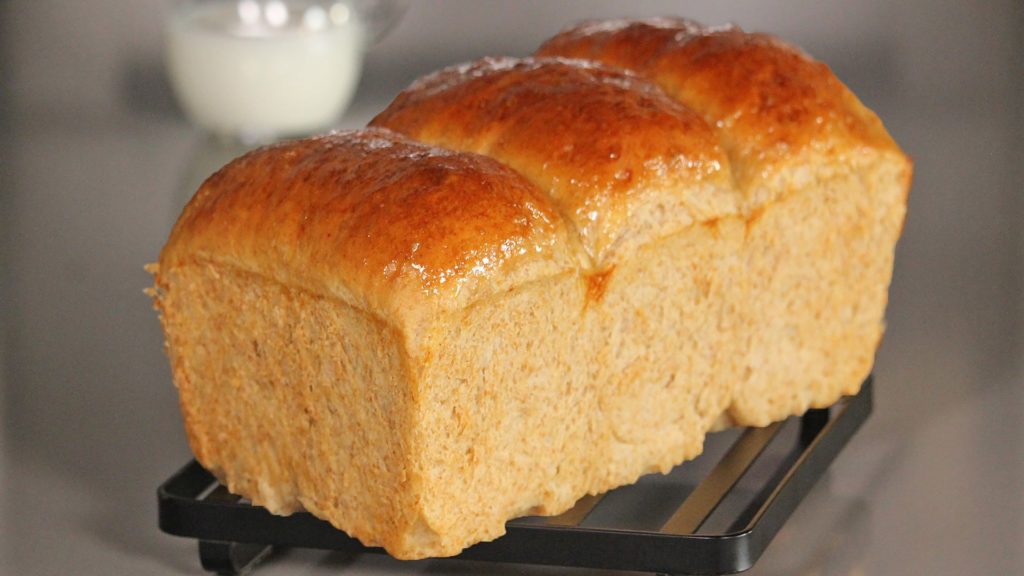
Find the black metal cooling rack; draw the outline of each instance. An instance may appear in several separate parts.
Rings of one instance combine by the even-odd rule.
[[[741,429],[711,435],[704,456],[680,466],[663,482],[653,475],[632,486],[581,499],[574,508],[557,517],[516,519],[507,523],[507,534],[495,541],[475,545],[456,557],[471,560],[639,571],[663,574],[729,574],[750,569],[805,495],[871,413],[873,386],[870,377],[856,396],[848,397],[829,409],[816,410],[764,428]],[[378,548],[368,548],[308,513],[278,517],[227,492],[206,470],[193,460],[158,488],[159,526],[165,533],[198,539],[200,560],[204,569],[222,574],[239,574],[252,568],[276,546],[360,552],[383,552]],[[618,515],[603,512],[614,507],[617,499],[619,507],[639,504],[653,510],[634,510]]]

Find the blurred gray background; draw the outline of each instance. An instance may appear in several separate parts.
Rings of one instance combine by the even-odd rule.
[[[1024,2],[838,1],[811,2],[556,2],[434,1],[413,3],[397,29],[370,52],[356,101],[340,124],[361,126],[413,78],[440,66],[486,55],[525,55],[564,25],[583,18],[674,14],[779,34],[824,61],[883,119],[896,139],[915,160],[916,174],[891,294],[888,334],[877,359],[876,412],[750,574],[1024,574],[1024,345],[1024,244],[1021,231],[1024,151]],[[231,155],[188,127],[172,97],[163,70],[161,25],[167,3],[94,1],[0,1],[0,554],[0,574],[199,574],[193,543],[163,535],[156,529],[155,486],[189,458],[157,321],[142,290],[149,281],[141,266],[155,258],[178,212],[197,183]],[[293,551],[260,568],[260,574],[339,573],[560,573],[564,571],[441,561],[400,563],[391,559]]]

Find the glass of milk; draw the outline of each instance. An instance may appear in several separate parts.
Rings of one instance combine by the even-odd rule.
[[[167,25],[167,64],[176,96],[192,121],[210,132],[252,143],[311,134],[329,128],[341,115],[353,97],[360,75],[365,49],[383,27],[364,16],[368,2],[296,0],[214,0],[177,3]]]

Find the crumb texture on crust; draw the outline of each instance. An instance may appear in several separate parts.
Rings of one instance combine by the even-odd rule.
[[[373,127],[262,148],[234,161],[206,181],[178,220],[153,272],[154,290],[190,444],[198,459],[232,490],[281,515],[305,508],[365,543],[404,559],[455,555],[469,545],[501,536],[507,519],[526,514],[561,514],[583,495],[603,492],[699,455],[707,432],[725,425],[764,425],[855,392],[869,371],[881,336],[894,249],[902,227],[912,166],[875,118],[824,65],[770,36],[673,19],[594,21],[571,27],[544,44],[533,59],[493,58],[445,69],[415,82],[372,122]]]

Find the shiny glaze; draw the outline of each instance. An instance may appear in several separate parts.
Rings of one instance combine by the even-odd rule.
[[[715,133],[701,116],[667,96],[660,88],[630,73],[579,60],[493,58],[445,69],[415,82],[370,124],[393,129],[434,145],[485,154],[507,164],[550,193],[561,210],[575,224],[585,248],[595,260],[600,260],[602,249],[614,243],[639,194],[656,189],[658,194],[675,195],[683,205],[694,183],[705,181],[730,189],[729,163]]]
[[[527,260],[537,273],[550,273],[575,266],[574,256],[567,251],[566,227],[548,197],[516,173],[489,158],[428,147],[380,128],[336,134],[259,149],[230,163],[207,180],[185,210],[161,256],[161,270],[195,259],[219,262],[281,278],[283,282],[387,308],[400,295],[464,297],[462,289],[512,276],[508,267]]]
[[[743,184],[794,157],[795,153],[812,146],[825,154],[848,146],[898,150],[876,116],[864,107],[824,64],[811,59],[798,49],[768,35],[747,33],[735,26],[708,28],[687,19],[660,18],[645,20],[614,20],[583,23],[569,28],[548,41],[536,52],[538,56],[592,59],[629,70],[653,81],[682,103],[703,115],[718,131]]]
[[[899,152],[878,121],[823,65],[769,36],[747,34],[734,27],[709,29],[682,19],[592,22],[567,30],[546,43],[537,54],[602,60],[605,64],[573,58],[489,59],[446,69],[418,80],[372,122],[443,148],[428,147],[381,128],[341,133],[257,150],[231,163],[204,183],[177,224],[160,260],[164,269],[186,261],[215,261],[278,278],[283,282],[346,298],[365,308],[398,314],[407,296],[459,303],[567,269],[583,272],[590,300],[600,301],[614,264],[603,255],[628,229],[639,207],[675,206],[668,222],[707,222],[741,210],[738,188],[786,163],[805,147],[835,155],[858,147]],[[689,196],[702,189],[712,192],[698,201],[698,210],[688,211]],[[748,216],[757,216],[759,204],[741,207]]]

